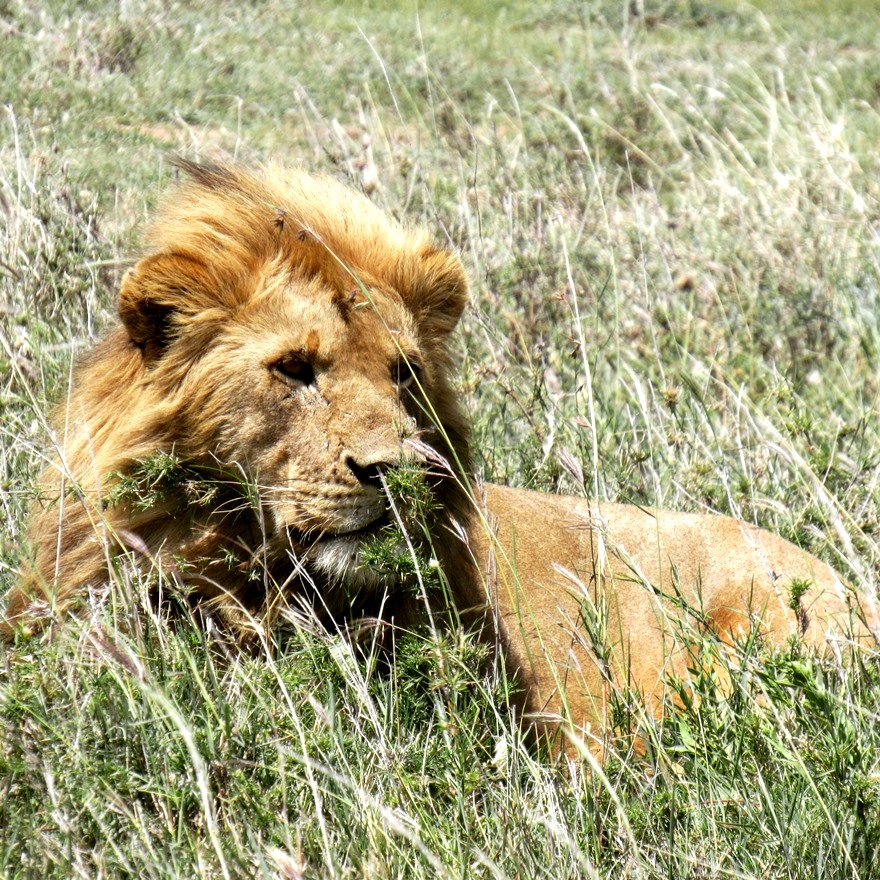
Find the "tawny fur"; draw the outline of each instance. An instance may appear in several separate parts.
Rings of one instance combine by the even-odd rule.
[[[522,686],[521,710],[540,725],[564,720],[579,730],[602,733],[610,688],[635,687],[661,701],[666,680],[688,671],[687,633],[713,632],[729,643],[756,630],[772,646],[797,636],[820,650],[831,637],[872,644],[873,616],[826,564],[767,532],[731,519],[650,510],[478,484],[473,475],[466,418],[451,384],[449,337],[467,301],[467,279],[458,258],[380,212],[369,200],[329,178],[272,168],[255,175],[235,168],[183,164],[186,177],[162,209],[148,234],[146,253],[120,285],[118,322],[76,371],[68,400],[55,416],[61,455],[42,477],[43,499],[34,509],[28,535],[35,557],[7,598],[4,634],[58,620],[110,581],[113,560],[124,549],[157,578],[192,592],[235,628],[268,623],[279,608],[306,600],[325,618],[377,613],[400,622],[412,620],[413,602],[391,575],[374,574],[359,563],[360,546],[386,519],[381,473],[404,457],[423,463],[431,473],[438,506],[432,526],[433,545],[459,613],[497,646]],[[146,509],[111,500],[119,479],[160,450],[206,473],[225,473],[231,492],[208,505],[191,502],[183,489]],[[252,494],[233,491],[236,474]],[[810,585],[798,599],[791,588],[798,583]]]

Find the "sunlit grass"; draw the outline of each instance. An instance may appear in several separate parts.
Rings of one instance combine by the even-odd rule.
[[[880,78],[873,4],[691,2],[490,4],[168,4],[144,0],[123,5],[0,3],[3,55],[0,71],[0,582],[11,583],[37,472],[53,446],[44,414],[62,396],[72,359],[113,315],[113,287],[137,246],[137,229],[171,176],[171,154],[302,163],[362,185],[377,203],[460,249],[472,277],[474,300],[461,328],[461,385],[473,417],[481,469],[488,479],[635,503],[731,513],[778,531],[824,558],[863,590],[876,591],[880,498],[877,409],[880,344],[880,197],[877,154]],[[693,683],[700,699],[657,722],[634,695],[621,694],[604,767],[557,761],[524,740],[506,707],[509,684],[471,638],[441,629],[400,634],[389,670],[368,641],[354,642],[301,616],[242,654],[210,628],[156,611],[142,578],[122,565],[109,593],[93,596],[93,614],[48,640],[25,640],[6,651],[0,671],[0,875],[12,877],[872,877],[880,843],[878,684],[873,658],[808,658],[794,647],[768,659],[753,644],[731,658],[710,641],[699,647],[734,685],[726,694],[708,672]]]

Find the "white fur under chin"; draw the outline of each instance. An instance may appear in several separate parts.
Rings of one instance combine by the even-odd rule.
[[[360,551],[363,543],[363,538],[341,536],[318,541],[308,549],[306,556],[310,568],[327,578],[331,583],[344,584],[350,588],[359,589],[376,590],[394,586],[397,579],[392,573],[385,574],[362,564]]]

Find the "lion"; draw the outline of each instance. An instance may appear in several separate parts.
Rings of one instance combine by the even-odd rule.
[[[149,230],[144,254],[121,280],[117,322],[73,373],[72,388],[56,416],[60,453],[44,474],[27,535],[34,554],[6,598],[4,637],[61,620],[107,586],[124,555],[150,574],[159,590],[175,591],[237,632],[268,625],[287,609],[307,606],[328,623],[372,619],[403,627],[446,602],[443,619],[476,628],[519,683],[516,707],[527,725],[546,731],[566,730],[592,744],[607,730],[610,694],[632,687],[662,707],[670,676],[688,677],[692,663],[691,640],[710,635],[730,647],[753,635],[772,648],[795,638],[820,651],[834,638],[871,646],[877,627],[873,607],[817,558],[765,530],[731,518],[633,507],[481,483],[475,470],[468,421],[454,387],[451,335],[470,297],[467,275],[457,255],[383,213],[366,196],[327,176],[269,166],[258,170],[179,161],[183,176]],[[422,475],[428,498],[418,527],[389,489],[390,477],[404,466]],[[390,534],[426,560],[430,575],[376,562],[375,547]]]

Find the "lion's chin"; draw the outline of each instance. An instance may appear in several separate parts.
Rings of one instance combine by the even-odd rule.
[[[305,554],[309,569],[319,574],[333,584],[343,585],[349,589],[374,591],[394,586],[397,580],[396,576],[390,573],[382,572],[363,564],[361,553],[365,538],[365,529],[360,532],[324,538],[314,543]]]
[[[286,528],[287,536],[300,560],[306,564],[307,569],[327,584],[357,591],[374,591],[394,587],[398,578],[391,572],[379,571],[363,562],[362,548],[371,540],[375,538],[388,523],[387,513],[383,512],[381,516],[355,529],[342,532],[325,532],[311,538],[290,527]]]

